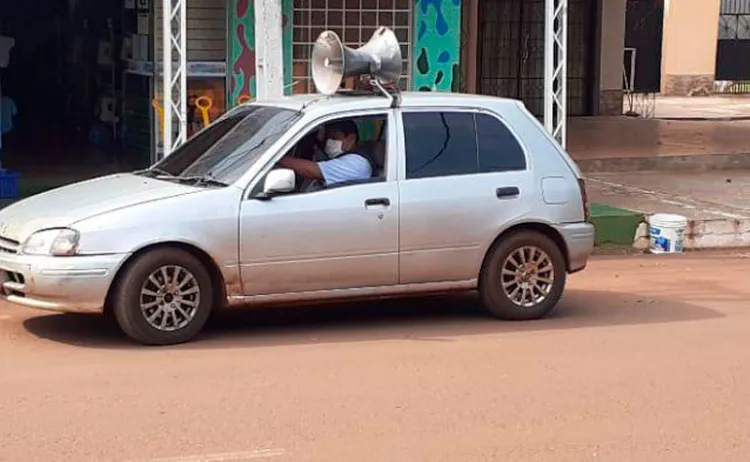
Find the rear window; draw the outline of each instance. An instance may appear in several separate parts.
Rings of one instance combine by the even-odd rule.
[[[406,178],[412,179],[522,170],[526,170],[526,159],[523,148],[508,127],[499,119],[484,113],[443,111],[445,112],[403,112],[404,129],[406,149]]]

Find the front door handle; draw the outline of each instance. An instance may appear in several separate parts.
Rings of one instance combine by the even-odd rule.
[[[502,199],[516,197],[520,195],[520,188],[513,186],[511,187],[501,187],[496,189],[496,196],[498,199]]]
[[[371,198],[373,199],[369,199],[365,200],[365,207],[366,207],[379,206],[377,205],[388,207],[391,203],[389,198]]]

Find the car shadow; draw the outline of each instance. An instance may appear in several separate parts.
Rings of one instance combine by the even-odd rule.
[[[198,338],[191,342],[168,348],[193,349],[219,349],[226,348],[373,341],[395,339],[419,341],[448,341],[461,336],[588,328],[691,321],[723,317],[722,313],[703,307],[678,301],[654,298],[646,295],[598,291],[571,290],[567,292],[552,315],[540,320],[523,322],[499,322],[485,314],[475,294],[416,298],[307,306],[239,309],[218,314],[212,319]],[[79,347],[128,349],[140,347],[127,340],[112,322],[101,316],[55,314],[26,319],[24,325],[28,332],[40,338]]]

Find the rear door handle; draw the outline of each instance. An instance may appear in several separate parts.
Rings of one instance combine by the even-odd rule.
[[[513,186],[511,187],[501,187],[496,189],[496,198],[501,199],[515,197],[520,195],[520,188]]]
[[[373,199],[369,199],[365,200],[365,207],[370,207],[379,205],[387,207],[390,206],[391,203],[389,198],[371,198]]]

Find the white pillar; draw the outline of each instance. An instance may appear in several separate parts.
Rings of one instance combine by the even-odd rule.
[[[255,45],[256,57],[256,99],[267,99],[283,97],[284,85],[283,77],[284,73],[283,50],[282,9],[281,0],[255,0],[255,35],[256,41]]]
[[[178,147],[186,140],[187,130],[187,73],[186,50],[186,0],[163,0],[162,37],[162,44],[163,52],[162,61],[163,77],[162,81],[164,121],[163,126],[163,152],[165,157]],[[173,130],[173,121],[177,122],[177,132]]]
[[[544,86],[544,124],[546,128],[564,149],[566,144],[567,92],[567,10],[568,0],[545,0],[545,63]]]

